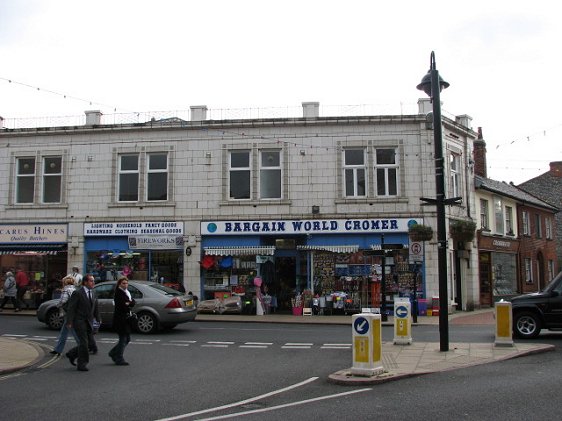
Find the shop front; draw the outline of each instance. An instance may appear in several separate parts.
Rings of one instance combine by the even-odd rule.
[[[118,222],[90,223],[84,224],[85,250],[85,264],[86,272],[93,274],[97,283],[117,279],[121,276],[126,276],[131,280],[154,281],[184,292],[183,273],[183,237],[184,229],[183,222],[173,222],[161,221],[159,222]]]
[[[353,220],[336,219],[324,220],[209,221],[201,223],[202,254],[201,259],[201,288],[203,300],[227,300],[233,296],[241,296],[250,307],[240,310],[255,314],[257,299],[262,301],[265,312],[283,311],[298,314],[305,308],[312,308],[315,312],[327,314],[349,314],[359,312],[363,308],[380,308],[383,289],[389,310],[395,296],[413,296],[415,286],[419,297],[423,297],[424,285],[417,275],[423,271],[423,261],[412,262],[409,255],[408,224],[422,220],[396,218]]]
[[[519,247],[519,240],[513,239],[508,239],[486,236],[479,234],[479,266],[480,288],[480,302],[481,306],[493,306],[493,303],[502,299],[508,299],[518,294],[517,258],[517,254]]]
[[[0,224],[0,266],[2,273],[2,282],[7,271],[22,272],[21,277],[28,280],[28,287],[23,297],[24,303],[28,308],[36,308],[41,302],[58,296],[61,286],[60,282],[67,272],[67,246],[68,236],[67,224],[40,224]],[[0,295],[4,292],[0,290]]]

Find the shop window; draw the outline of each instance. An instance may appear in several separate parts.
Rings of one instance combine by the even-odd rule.
[[[87,253],[87,263],[86,271],[92,274],[97,282],[116,280],[122,276],[126,276],[128,279],[145,281],[148,280],[148,265],[149,257],[148,252],[136,252],[116,250],[102,250],[98,251],[91,251]]]
[[[62,197],[62,157],[58,156],[53,156],[49,157],[44,157],[43,162],[43,195],[42,199],[43,203],[61,203]]]
[[[376,191],[376,196],[398,196],[398,164],[396,158],[396,149],[376,149],[375,154],[375,169]]]
[[[480,222],[481,228],[485,230],[489,230],[489,205],[488,200],[482,199],[480,199]]]
[[[147,175],[147,201],[164,201],[168,199],[168,158],[167,154],[156,153],[154,154],[148,154]]]
[[[16,165],[16,203],[21,204],[34,202],[35,182],[35,157],[26,157],[24,158],[18,158]]]
[[[231,151],[229,155],[229,199],[250,199],[251,185],[251,171],[250,167],[251,159],[249,150],[243,150],[239,151]]]
[[[346,197],[364,197],[366,194],[366,176],[365,153],[365,149],[347,149],[343,151],[344,157],[344,172],[345,194]]]
[[[260,199],[280,199],[282,190],[282,176],[281,155],[279,150],[262,150],[260,153]]]

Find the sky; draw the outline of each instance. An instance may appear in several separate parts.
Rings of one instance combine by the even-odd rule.
[[[188,109],[194,105],[206,105],[210,109],[300,107],[304,101],[319,101],[322,108],[367,104],[379,114],[417,114],[417,100],[426,96],[415,88],[429,68],[430,52],[435,51],[437,68],[450,87],[441,93],[443,115],[471,115],[473,129],[482,128],[488,151],[488,178],[518,184],[548,171],[551,161],[562,161],[562,115],[559,110],[562,97],[562,55],[559,44],[562,32],[557,3],[546,0],[525,1],[483,0],[460,3],[439,0],[387,2],[365,0],[197,0],[0,0],[0,113],[7,127],[12,121],[50,116],[81,116],[85,110],[100,109],[104,114]]]

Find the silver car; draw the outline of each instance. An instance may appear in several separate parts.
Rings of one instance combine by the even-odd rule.
[[[129,281],[128,290],[137,303],[133,309],[137,316],[134,328],[140,333],[153,333],[160,329],[170,329],[181,323],[192,321],[196,318],[198,301],[191,293],[186,295],[176,290],[154,282],[136,281]],[[114,305],[113,298],[116,281],[98,283],[94,288],[98,301],[102,326],[110,327],[112,322]],[[46,323],[49,328],[57,330],[61,328],[63,320],[57,307],[58,299],[47,301],[41,304],[37,311],[37,317],[40,322]]]

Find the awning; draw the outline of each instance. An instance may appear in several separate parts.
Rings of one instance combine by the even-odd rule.
[[[356,253],[359,249],[359,245],[299,245],[296,250],[308,250],[323,251],[327,251],[335,253]]]
[[[371,245],[370,248],[372,250],[380,250],[382,249],[381,244],[373,244],[375,245]],[[402,244],[402,248],[404,249],[408,249],[409,247],[409,245],[407,244]],[[387,247],[384,249],[391,250],[392,248]],[[385,246],[393,246],[390,244],[385,244]]]
[[[231,247],[205,247],[204,250],[206,255],[227,256],[234,256],[257,255],[273,255],[275,251],[275,246],[233,246]]]
[[[10,255],[14,254],[19,255],[55,255],[61,252],[66,252],[67,249],[66,244],[49,244],[33,245],[0,245],[0,255]]]

